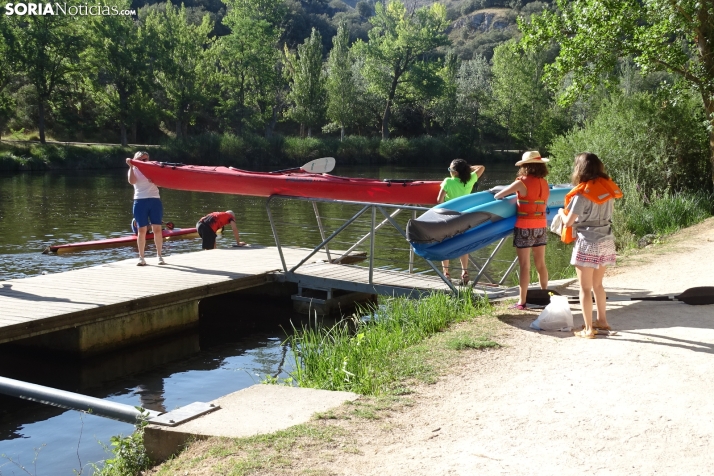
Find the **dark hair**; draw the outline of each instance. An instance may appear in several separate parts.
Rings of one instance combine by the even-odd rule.
[[[458,158],[452,161],[450,168],[451,169],[458,173],[458,176],[461,182],[465,185],[471,180],[471,169],[468,163],[463,159]]]
[[[577,155],[574,161],[574,168],[571,180],[574,185],[596,179],[596,178],[601,177],[607,179],[611,178],[605,173],[603,162],[594,153],[582,153]]]
[[[547,176],[549,172],[545,164],[543,163],[528,163],[521,165],[516,177],[532,176],[536,178],[543,178]]]

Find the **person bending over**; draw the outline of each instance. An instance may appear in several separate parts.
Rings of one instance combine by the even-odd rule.
[[[240,240],[239,232],[235,220],[235,215],[233,211],[229,210],[225,212],[213,212],[201,218],[196,225],[197,230],[202,239],[202,249],[207,250],[216,248],[216,238],[218,230],[229,224],[230,224],[237,244],[233,246],[241,247],[247,244]]]

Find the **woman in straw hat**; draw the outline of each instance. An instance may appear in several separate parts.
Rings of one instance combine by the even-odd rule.
[[[523,154],[522,159],[515,164],[520,167],[515,182],[493,196],[498,200],[516,192],[517,198],[517,216],[514,230],[513,243],[517,250],[520,271],[519,282],[520,293],[518,302],[512,307],[521,310],[526,309],[526,296],[530,280],[530,254],[532,248],[535,265],[539,278],[539,282],[542,289],[546,289],[548,282],[548,273],[545,261],[545,246],[547,242],[547,230],[546,207],[549,195],[549,186],[545,178],[548,173],[546,165],[548,159],[542,158],[538,151],[528,151]]]

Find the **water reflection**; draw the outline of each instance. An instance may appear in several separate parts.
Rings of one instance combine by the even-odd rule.
[[[292,325],[300,326],[304,317],[293,313],[289,296],[253,296],[242,292],[205,300],[200,306],[201,324],[197,329],[114,352],[81,360],[61,355],[28,351],[13,345],[0,345],[0,375],[8,377],[158,411],[169,411],[196,401],[206,402],[257,383],[268,375],[286,377],[291,369],[285,367],[287,348],[283,342]],[[100,461],[109,458],[97,441],[109,444],[110,436],[131,433],[133,425],[0,395],[0,454],[5,454],[13,461],[29,464],[34,457],[35,448],[42,448],[36,462],[37,468],[32,474],[72,474],[73,469],[80,470],[79,462]],[[13,463],[0,461],[0,474],[11,473]]]

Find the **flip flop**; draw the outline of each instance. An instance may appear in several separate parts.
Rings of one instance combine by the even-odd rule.
[[[588,333],[584,330],[580,330],[582,331],[578,331],[574,332],[574,336],[581,338],[590,339],[595,339],[595,332]]]

